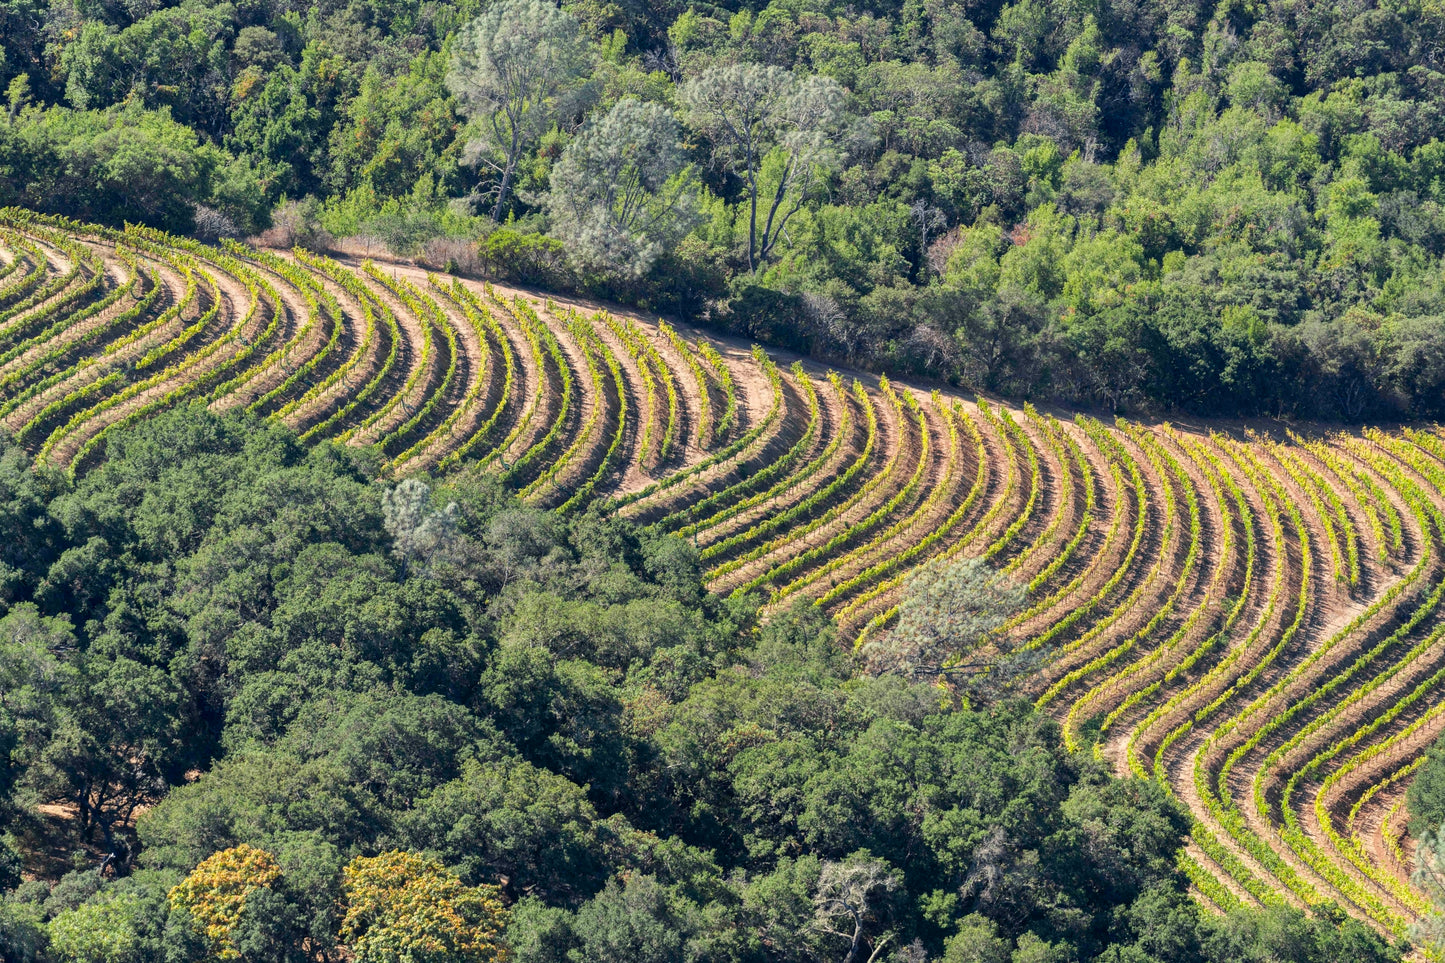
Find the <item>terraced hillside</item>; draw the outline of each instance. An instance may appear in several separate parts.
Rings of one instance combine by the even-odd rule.
[[[1010,647],[1039,655],[1033,697],[1062,722],[1068,743],[1169,788],[1196,818],[1185,865],[1204,904],[1222,909],[1245,903],[1333,904],[1396,934],[1428,907],[1410,881],[1403,793],[1428,744],[1445,728],[1445,436],[1437,430],[1269,437],[1057,416],[830,372],[651,322],[391,266],[345,263],[308,254],[210,248],[136,228],[118,233],[10,211],[0,212],[0,424],[45,463],[86,471],[116,428],[180,403],[244,409],[291,424],[305,439],[377,446],[391,475],[477,462],[499,473],[530,502],[568,512],[592,503],[694,540],[717,592],[760,593],[772,608],[808,599],[835,616],[847,637],[863,641],[888,631],[909,572],[940,560],[980,555],[1029,589],[1027,606],[1006,628]]]

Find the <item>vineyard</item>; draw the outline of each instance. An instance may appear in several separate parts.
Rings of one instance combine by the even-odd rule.
[[[999,645],[1038,656],[1029,694],[1062,725],[1067,744],[1167,788],[1195,820],[1183,866],[1205,906],[1336,904],[1385,932],[1400,934],[1431,907],[1410,881],[1412,842],[1405,833],[1405,787],[1445,720],[1445,434],[1427,429],[1304,437],[1062,417],[777,359],[720,337],[400,266],[190,242],[143,229],[110,231],[13,210],[0,212],[0,425],[41,462],[77,473],[94,466],[117,429],[173,406],[197,403],[283,421],[307,441],[373,446],[390,477],[475,463],[495,472],[531,504],[567,513],[591,506],[692,540],[717,593],[758,593],[771,611],[806,600],[834,615],[844,637],[863,644],[890,631],[910,571],[948,559],[983,557],[1029,592]]]

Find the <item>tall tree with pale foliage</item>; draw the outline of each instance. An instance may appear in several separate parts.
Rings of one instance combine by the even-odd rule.
[[[976,664],[963,658],[983,646],[1024,603],[1025,589],[1014,587],[981,559],[968,559],[954,564],[929,566],[912,575],[899,610],[899,620],[892,632],[864,646],[862,654],[866,665],[875,672],[900,674],[922,682],[972,671]]]
[[[842,963],[874,963],[896,935],[890,931],[881,931],[880,921],[886,918],[888,897],[902,886],[899,874],[885,861],[860,851],[841,861],[827,861],[822,864],[816,891],[813,898],[815,912],[813,926],[819,933],[842,940],[847,947]]]
[[[468,144],[465,159],[496,174],[492,221],[500,221],[519,166],[528,148],[551,125],[567,95],[575,91],[592,63],[593,53],[576,18],[546,0],[501,0],[465,27],[456,38],[446,83],[466,114],[476,122],[478,136]]]
[[[695,224],[695,180],[681,148],[681,127],[665,106],[624,97],[602,118],[588,125],[566,148],[552,172],[546,204],[552,218],[552,232],[566,242],[575,259],[586,267],[640,278],[663,252]]]
[[[829,76],[799,77],[777,66],[744,63],[709,67],[688,81],[678,90],[691,124],[711,138],[716,157],[743,180],[748,211],[747,264],[752,272],[768,261],[787,226],[828,171],[836,167],[842,156],[837,146],[844,115],[844,89]]]

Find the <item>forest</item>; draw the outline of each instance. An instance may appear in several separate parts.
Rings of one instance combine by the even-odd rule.
[[[356,0],[239,0],[3,0],[0,5],[0,201],[117,227],[134,222],[205,238],[260,236],[265,243],[322,250],[346,239],[483,276],[601,297],[681,317],[836,363],[933,378],[969,389],[1106,410],[1353,420],[1437,417],[1445,410],[1445,162],[1441,8],[1414,0],[1251,3],[1018,0],[607,2]]]
[[[1445,429],[1445,218],[1445,6],[1417,1],[864,0],[573,0],[0,0],[0,888],[0,959],[34,963],[1393,963],[1445,951]]]
[[[106,463],[75,482],[8,445],[0,459],[5,614],[0,620],[0,728],[4,741],[0,940],[6,960],[64,963],[351,960],[361,963],[672,963],[676,961],[896,961],[900,963],[1139,963],[1399,961],[1402,947],[1323,905],[1310,916],[1282,903],[1211,915],[1189,896],[1175,857],[1191,825],[1182,807],[1154,780],[1118,780],[1087,754],[1067,751],[1056,722],[1004,691],[955,696],[897,667],[864,667],[840,643],[830,620],[806,603],[760,625],[755,602],[706,593],[693,545],[592,511],[565,517],[525,506],[487,474],[465,469],[436,481],[378,482],[374,453],[329,443],[306,449],[286,427],[183,407],[116,434]],[[1445,813],[1445,759],[1431,760],[1411,802],[1426,827]],[[69,800],[65,819],[36,803]]]

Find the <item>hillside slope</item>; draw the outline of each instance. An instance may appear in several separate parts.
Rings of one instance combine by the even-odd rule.
[[[619,513],[692,540],[718,593],[761,593],[773,609],[807,599],[834,616],[845,636],[865,644],[888,633],[908,573],[947,559],[982,556],[1029,590],[1028,604],[985,657],[1027,661],[1029,695],[1063,723],[1067,742],[1168,787],[1196,817],[1186,868],[1206,905],[1337,903],[1383,930],[1400,934],[1429,904],[1409,882],[1403,792],[1426,747],[1444,730],[1445,436],[1435,429],[1306,437],[1077,419],[827,370],[656,321],[394,266],[194,244],[145,230],[111,231],[10,211],[0,214],[0,424],[41,461],[81,472],[97,462],[116,428],[187,402],[248,411],[295,427],[305,441],[374,446],[387,474],[399,476],[481,461],[538,506]]]

